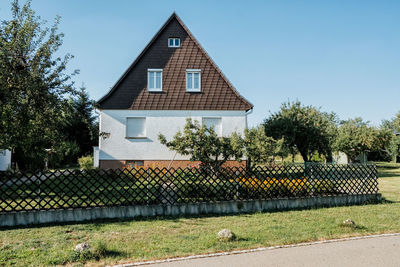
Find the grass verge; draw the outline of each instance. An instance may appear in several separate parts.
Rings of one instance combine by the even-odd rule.
[[[33,266],[67,264],[78,264],[101,265],[196,254],[276,245],[380,233],[400,232],[400,168],[379,168],[380,188],[385,200],[382,204],[345,207],[325,208],[308,210],[207,217],[183,218],[160,218],[154,219],[89,223],[0,230],[0,265],[27,266]],[[223,228],[229,228],[238,236],[234,242],[220,242],[216,237],[216,233]],[[84,255],[75,254],[74,249],[76,243],[89,242],[93,248],[91,252]],[[343,227],[341,223],[349,217],[356,222],[357,227]]]

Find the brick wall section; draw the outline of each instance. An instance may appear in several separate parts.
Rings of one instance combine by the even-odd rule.
[[[162,168],[167,168],[171,162],[170,168],[183,168],[197,165],[201,162],[197,161],[181,160],[177,160],[172,162],[168,160],[145,160],[144,163],[144,168],[157,168],[155,167]],[[100,160],[99,164],[99,168],[102,169],[119,169],[124,167],[127,161],[123,160]],[[239,162],[235,161],[231,160],[233,161],[228,161],[222,166],[227,167],[245,167],[246,165],[246,161]]]
[[[113,160],[99,160],[99,168],[102,169],[120,169],[125,165],[125,161]]]

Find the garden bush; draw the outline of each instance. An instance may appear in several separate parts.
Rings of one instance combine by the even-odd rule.
[[[79,157],[78,161],[80,168],[84,170],[88,170],[93,169],[93,163],[94,165],[93,157],[91,156],[85,156],[80,158]]]

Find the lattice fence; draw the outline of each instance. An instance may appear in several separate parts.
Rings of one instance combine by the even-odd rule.
[[[185,203],[264,199],[291,198],[338,195],[374,194],[378,192],[377,171],[375,165],[336,165],[308,164],[304,165],[260,167],[250,169],[238,168],[222,168],[218,170],[203,168],[154,169],[78,170],[32,173],[6,173],[0,174],[0,212],[8,212],[36,210],[82,208],[111,206],[117,206]]]

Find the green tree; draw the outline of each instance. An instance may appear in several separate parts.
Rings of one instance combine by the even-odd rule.
[[[334,146],[337,151],[342,151],[348,156],[350,161],[353,162],[356,158],[356,157],[362,153],[373,152],[384,150],[390,142],[393,133],[385,129],[380,129],[368,125],[368,122],[363,121],[361,118],[356,118],[341,122],[340,126],[338,129],[338,134]]]
[[[177,132],[171,141],[167,141],[166,137],[160,133],[158,137],[161,143],[165,145],[170,149],[175,151],[182,155],[189,155],[191,161],[199,161],[215,170],[219,169],[223,163],[232,158],[241,162],[241,158],[243,155],[242,150],[237,148],[233,142],[231,137],[218,137],[213,128],[207,128],[204,124],[202,127],[198,121],[188,118],[182,132]]]
[[[384,120],[381,126],[381,129],[391,132],[392,134],[390,141],[387,146],[385,150],[385,151],[394,162],[397,162],[397,158],[399,157],[400,153],[400,112],[398,112],[394,118],[390,120]]]
[[[266,135],[278,140],[283,138],[285,146],[290,150],[293,155],[297,149],[305,162],[309,161],[314,153],[318,153],[325,156],[330,160],[332,153],[332,145],[334,141],[337,129],[336,122],[336,115],[332,113],[321,112],[320,109],[310,106],[304,106],[298,101],[296,102],[291,102],[283,103],[280,110],[269,117],[264,122],[264,124]]]
[[[271,137],[267,136],[265,133],[264,127],[262,125],[257,127],[249,129],[244,129],[244,137],[237,133],[232,134],[232,141],[235,147],[235,150],[242,150],[247,159],[248,167],[264,164],[268,162],[272,162],[276,156],[285,157],[287,154],[284,148],[284,139],[276,140]]]
[[[64,96],[75,92],[71,79],[71,75],[65,74],[67,65],[72,56],[68,54],[62,58],[54,56],[62,44],[63,33],[58,33],[59,16],[51,27],[46,27],[45,22],[40,19],[30,7],[30,0],[20,7],[18,0],[14,0],[11,6],[12,18],[1,23],[0,30],[0,147],[11,149],[13,153],[13,158],[18,164],[20,168],[35,168],[42,167],[46,155],[45,148],[52,148],[61,138],[59,128],[63,107],[66,101]]]
[[[71,142],[75,142],[78,146],[80,151],[79,156],[83,156],[92,153],[92,147],[98,143],[98,125],[95,117],[94,116],[94,101],[90,99],[85,87],[82,87],[75,98],[70,97],[68,104],[64,113],[63,126],[63,132],[67,141]]]

